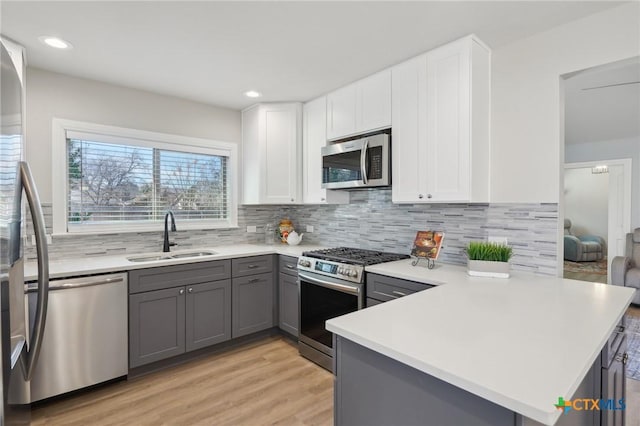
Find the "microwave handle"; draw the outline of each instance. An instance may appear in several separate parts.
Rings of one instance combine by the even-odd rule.
[[[367,185],[368,181],[368,180],[366,168],[366,159],[368,147],[369,140],[365,139],[362,146],[361,151],[361,157],[360,159],[361,169],[363,184]]]

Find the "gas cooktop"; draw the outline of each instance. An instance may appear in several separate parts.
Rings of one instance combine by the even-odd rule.
[[[409,255],[393,253],[387,253],[379,251],[361,249],[344,247],[333,248],[303,252],[302,256],[347,264],[366,266],[409,258]]]

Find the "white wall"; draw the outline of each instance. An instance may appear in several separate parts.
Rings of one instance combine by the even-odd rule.
[[[565,199],[565,217],[572,221],[572,233],[577,236],[586,235],[596,235],[608,240],[608,195],[609,175],[605,173],[601,174],[591,174],[591,168],[565,169],[564,193]]]
[[[610,141],[605,141],[565,145],[565,163],[582,162],[630,158],[632,159],[632,201],[631,224],[632,229],[640,227],[640,138],[635,138]],[[606,165],[606,161],[601,162]]]
[[[493,51],[492,64],[492,115],[491,202],[559,202],[560,190],[560,170],[564,162],[560,115],[562,94],[560,76],[572,72],[611,62],[629,58],[640,54],[640,2],[633,2],[580,19],[508,45]]]
[[[51,154],[52,118],[61,118],[142,130],[239,143],[241,142],[241,116],[239,111],[198,103],[182,99],[64,75],[28,67],[26,83],[27,100],[26,125],[26,157],[31,166],[42,202],[48,203],[52,202]]]

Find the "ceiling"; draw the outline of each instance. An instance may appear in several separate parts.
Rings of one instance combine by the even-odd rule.
[[[306,2],[262,1],[258,2],[170,1],[63,1],[4,1],[0,1],[2,33],[27,47],[28,66],[236,109],[240,109],[256,102],[243,96],[243,92],[253,89],[263,93],[262,101],[305,101],[435,47],[473,32],[494,49],[518,39],[620,4],[615,1],[472,1],[408,2],[396,1]],[[39,43],[38,36],[55,35],[70,41],[75,48],[69,51],[56,51]]]
[[[580,72],[565,81],[565,144],[585,143],[633,138],[640,138],[640,57],[630,59],[602,66]],[[634,84],[624,84],[624,83],[638,82]]]

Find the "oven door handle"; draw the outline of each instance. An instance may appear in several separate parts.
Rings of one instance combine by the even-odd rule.
[[[303,272],[298,272],[299,279],[309,282],[312,284],[339,291],[355,295],[360,295],[361,291],[361,287],[357,285],[352,285],[342,284],[330,281],[324,280],[319,279],[306,274]]]

